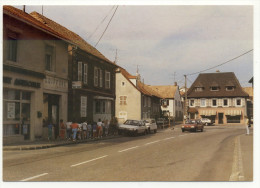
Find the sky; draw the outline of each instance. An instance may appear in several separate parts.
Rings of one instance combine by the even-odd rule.
[[[105,57],[113,62],[117,56],[117,64],[124,68],[130,73],[135,75],[138,69],[142,79],[145,84],[154,85],[171,85],[177,82],[180,87],[184,86],[184,76],[210,68],[225,62],[238,56],[254,48],[253,31],[253,6],[247,5],[195,5],[120,5],[117,10],[106,31],[96,47]],[[91,5],[71,6],[73,5],[59,6],[49,6],[45,5],[43,8],[43,15],[73,31],[79,35],[91,45],[95,46],[108,24],[115,10],[116,6],[109,6],[101,5],[97,6]],[[216,72],[218,70],[221,72],[234,72],[242,86],[252,86],[247,82],[253,77],[253,55],[253,51],[224,65],[202,73]],[[26,12],[29,13],[35,11],[42,13],[42,6],[31,6],[26,6]],[[187,77],[188,88],[199,74],[195,74]],[[23,6],[14,6],[21,9]],[[102,22],[105,17],[107,18]]]

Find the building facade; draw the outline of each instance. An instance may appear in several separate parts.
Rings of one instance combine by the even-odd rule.
[[[211,119],[215,124],[245,124],[245,117],[247,114],[247,106],[246,102],[248,95],[242,88],[234,73],[230,72],[223,73],[219,72],[215,73],[210,73],[200,74],[194,82],[187,93],[188,102],[187,100],[188,112],[188,117],[191,119],[203,118],[204,117]]]
[[[30,14],[35,18],[62,35],[67,37],[73,44],[69,45],[68,52],[69,56],[68,69],[68,80],[69,78],[68,86],[69,90],[68,99],[68,118],[71,122],[74,118],[78,122],[88,121],[89,122],[97,122],[99,119],[104,120],[110,120],[115,114],[115,108],[114,104],[115,100],[115,74],[116,64],[109,60],[96,49],[90,45],[83,39],[80,36],[57,23],[36,12]]]
[[[68,43],[66,38],[38,21],[25,12],[10,6],[4,6],[3,9],[3,95],[3,133],[4,143],[9,142],[18,142],[25,139],[30,140],[47,136],[45,129],[47,129],[44,122],[51,121],[57,126],[60,119],[67,119],[68,73],[68,57],[67,53]]]
[[[161,107],[162,115],[171,119],[174,119],[178,121],[181,121],[183,117],[183,106],[181,97],[180,93],[179,88],[176,82],[175,83],[174,85],[158,86],[148,86],[152,89],[159,93],[161,97]]]
[[[140,82],[140,76],[134,76],[130,74],[123,68],[118,68],[116,72],[116,100],[115,104],[116,108],[116,115],[120,123],[123,123],[127,119],[133,119],[137,120],[154,118],[155,119],[160,117],[160,99],[158,96],[158,94],[153,91],[145,84]]]

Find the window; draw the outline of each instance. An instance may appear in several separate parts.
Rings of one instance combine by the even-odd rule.
[[[45,50],[45,69],[48,71],[54,71],[54,47],[49,45],[46,45]]]
[[[99,86],[102,87],[103,87],[103,76],[102,71],[103,70],[99,69]]]
[[[236,106],[241,106],[242,105],[241,100],[242,99],[236,99]]]
[[[121,86],[125,87],[123,86],[125,86],[125,82],[121,82]]]
[[[223,99],[223,106],[228,106],[228,99]]]
[[[226,91],[233,91],[234,90],[234,86],[226,86]]]
[[[96,66],[94,69],[94,86],[96,86],[97,88],[98,84],[98,69]]]
[[[105,74],[105,87],[106,89],[110,89],[111,85],[110,87],[110,72],[106,71]]]
[[[78,81],[82,81],[82,62],[78,62]]]
[[[81,111],[81,117],[87,117],[87,96],[81,96],[81,108],[80,106],[81,110],[80,113]]]
[[[101,102],[102,101],[98,100],[95,102],[95,112],[97,113],[101,113]]]
[[[87,84],[88,82],[88,64],[84,64],[84,71],[83,80],[84,84]]]
[[[195,90],[195,92],[199,92],[203,91],[203,87],[196,87]]]
[[[217,106],[217,99],[212,99],[212,106]]]
[[[109,100],[95,100],[95,113],[98,114],[111,114],[111,107],[112,109],[111,101]]]
[[[161,105],[165,107],[169,105],[169,100],[167,99],[162,99],[161,101]]]
[[[126,105],[127,104],[126,99],[127,101],[127,96],[120,96],[120,105]]]
[[[200,101],[200,105],[201,107],[205,107],[206,105],[206,99],[201,99]]]
[[[212,86],[211,89],[211,91],[218,91],[219,89],[219,87],[217,86]]]
[[[16,62],[17,58],[17,40],[14,36],[14,38],[12,37],[8,37],[7,44],[7,51],[8,49],[7,55],[7,59],[11,61]]]
[[[195,102],[192,98],[190,101],[190,105],[192,108],[195,104]]]

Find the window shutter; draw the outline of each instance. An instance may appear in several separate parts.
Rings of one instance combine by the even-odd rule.
[[[87,115],[87,97],[85,96],[81,96],[81,117],[86,117]]]
[[[233,105],[231,106],[236,106],[236,98],[234,98],[233,101]]]
[[[82,81],[82,62],[78,62],[78,81]]]
[[[210,99],[209,102],[209,106],[212,106],[212,99]]]
[[[241,105],[244,106],[245,106],[245,99],[243,98],[241,98]]]
[[[84,77],[83,75],[84,81],[83,79],[85,85],[86,83],[87,85],[88,77],[87,79],[88,75],[88,64],[84,64]]]

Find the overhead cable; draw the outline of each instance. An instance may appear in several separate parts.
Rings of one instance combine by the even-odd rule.
[[[254,50],[252,49],[240,55],[225,62],[213,67],[200,71],[190,74],[187,74],[187,76],[188,76],[201,73],[215,68],[221,66],[234,60],[242,56],[246,55],[246,54],[251,52],[252,51]]]
[[[103,36],[111,22],[119,6],[117,6],[110,20],[109,21],[109,22],[106,27],[104,31],[96,44],[95,47],[97,46]]]
[[[109,11],[105,17],[103,19],[92,33],[87,39],[89,40],[94,34],[98,29],[100,26],[106,19],[110,13],[114,8],[116,6],[113,6]]]

